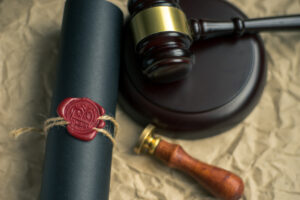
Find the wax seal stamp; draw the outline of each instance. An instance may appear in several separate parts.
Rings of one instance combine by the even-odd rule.
[[[87,98],[67,98],[58,106],[57,111],[58,115],[64,118],[68,122],[67,129],[70,134],[76,138],[81,140],[88,141],[93,140],[97,134],[97,130],[94,128],[101,129],[105,127],[105,121],[98,119],[105,114],[105,110],[99,105],[93,101]]]
[[[140,136],[137,146],[136,145],[135,151],[137,154],[144,153],[149,154],[157,158],[169,166],[190,175],[198,181],[200,185],[216,197],[221,200],[236,200],[240,199],[243,194],[244,190],[244,184],[242,179],[238,176],[224,169],[219,168],[215,166],[210,165],[190,156],[181,146],[177,144],[173,144],[166,141],[155,135],[155,126],[150,124],[144,130]]]

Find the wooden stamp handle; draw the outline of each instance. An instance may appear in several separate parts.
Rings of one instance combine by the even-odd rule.
[[[190,175],[196,179],[201,185],[215,196],[221,199],[226,200],[236,200],[240,198],[243,194],[244,186],[243,182],[240,177],[230,172],[220,168],[212,166],[195,159],[190,156],[184,151],[180,145],[175,144],[171,144],[163,140],[162,139],[154,151],[154,156],[166,163],[169,167],[175,168],[184,172]]]

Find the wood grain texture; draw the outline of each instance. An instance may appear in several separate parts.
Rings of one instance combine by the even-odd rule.
[[[150,123],[160,128],[171,130],[173,136],[178,137],[201,138],[211,136],[226,131],[242,121],[252,110],[259,100],[265,84],[266,74],[267,69],[263,44],[261,38],[256,35],[247,36],[241,39],[236,37],[225,38],[218,38],[197,42],[191,47],[195,60],[195,64],[185,80],[167,84],[155,84],[142,74],[143,68],[142,56],[135,54],[136,50],[132,36],[127,25],[127,31],[124,39],[126,51],[124,51],[124,62],[122,68],[120,90],[123,97],[121,101],[123,109],[127,112],[136,120],[145,126]],[[191,0],[184,0],[181,5],[188,18],[224,20],[225,21],[235,17],[245,17],[242,13],[226,1],[212,0],[208,1],[202,0],[195,1]],[[165,58],[166,53],[155,53],[160,46],[157,35],[155,38],[155,49],[147,52],[148,56],[158,58],[153,62],[148,63],[157,65],[163,56]],[[182,48],[176,44],[173,50]],[[188,56],[180,57],[181,62]],[[171,56],[170,62],[177,59]],[[167,67],[173,66],[169,61]],[[173,73],[165,74],[169,77]]]
[[[141,61],[141,70],[145,76],[149,78],[152,81],[160,83],[167,83],[172,82],[183,79],[189,74],[191,70],[194,63],[194,59],[193,54],[190,50],[192,42],[191,38],[184,34],[177,32],[160,32],[149,36],[145,38],[136,45],[136,51]],[[128,4],[128,9],[132,17],[143,10],[156,6],[166,6],[175,7],[180,9],[179,1],[175,0],[147,0],[149,1],[141,0],[130,0]]]
[[[244,185],[242,179],[236,175],[226,170],[213,166],[207,164],[195,159],[190,156],[184,151],[180,145],[175,144],[171,144],[167,142],[162,140],[158,146],[156,150],[154,156],[166,163],[170,167],[175,168],[184,172],[190,175],[194,178],[207,190],[215,196],[221,199],[226,200],[238,200],[242,196],[244,189]]]

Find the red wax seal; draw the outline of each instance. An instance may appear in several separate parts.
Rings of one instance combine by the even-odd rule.
[[[70,134],[76,138],[81,140],[88,141],[92,140],[96,137],[97,131],[92,128],[104,128],[106,123],[102,120],[98,120],[99,117],[105,114],[105,110],[99,105],[93,101],[87,98],[67,98],[58,106],[57,111],[58,115],[64,118],[68,122],[67,129]]]

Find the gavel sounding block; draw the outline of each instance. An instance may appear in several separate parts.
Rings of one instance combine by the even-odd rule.
[[[193,70],[187,78],[177,82],[166,84],[156,84],[151,82],[145,78],[140,69],[140,61],[135,53],[134,43],[129,29],[127,25],[123,55],[124,59],[121,78],[121,104],[126,111],[129,112],[134,119],[144,124],[152,123],[161,128],[174,131],[177,136],[183,137],[186,135],[194,137],[202,137],[211,136],[222,132],[232,127],[242,121],[252,110],[259,100],[265,84],[267,67],[265,61],[265,50],[260,36],[255,34],[238,37],[231,36],[214,39],[200,40],[191,47],[195,57],[195,63]],[[242,12],[228,2],[219,0],[200,0],[196,1],[190,0],[181,1],[181,6],[188,18],[196,18],[222,20],[228,20],[234,17],[247,18]],[[186,132],[192,132],[192,135]]]

